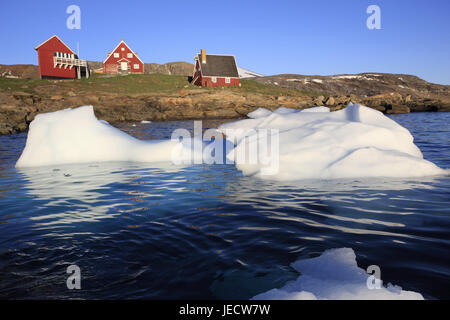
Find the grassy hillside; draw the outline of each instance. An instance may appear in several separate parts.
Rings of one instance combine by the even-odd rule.
[[[272,95],[297,96],[302,95],[318,95],[319,93],[303,91],[292,89],[282,88],[272,85],[262,84],[252,80],[241,80],[242,87],[238,88],[234,87],[220,88],[204,88],[191,85],[185,76],[157,74],[150,74],[106,77],[94,74],[91,78],[78,80],[39,80],[17,79],[10,79],[0,78],[0,90],[8,92],[22,92],[47,95],[60,94],[65,92],[82,93],[111,93],[128,95],[143,94],[172,94],[177,93],[181,90],[207,90],[211,91],[224,90],[240,91],[245,92]]]

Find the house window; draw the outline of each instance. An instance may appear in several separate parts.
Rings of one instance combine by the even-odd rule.
[[[139,64],[134,64],[133,68],[136,70],[139,69]]]
[[[119,58],[119,53],[114,53],[114,58]]]
[[[217,78],[216,77],[212,77],[212,82],[215,83],[217,82]]]
[[[231,79],[228,77],[225,78],[225,83],[228,84],[232,83],[231,82]]]
[[[133,56],[133,54],[131,53],[127,53],[127,58],[132,58]]]
[[[123,47],[122,46],[121,51],[125,51],[125,48]]]

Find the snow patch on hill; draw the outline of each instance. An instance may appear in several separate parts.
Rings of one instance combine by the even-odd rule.
[[[238,71],[240,79],[241,78],[246,78],[259,77],[263,77],[263,75],[247,70],[242,68],[238,67]]]

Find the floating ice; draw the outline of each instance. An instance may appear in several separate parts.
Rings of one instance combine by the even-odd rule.
[[[150,124],[151,122],[152,121],[143,120],[139,123],[144,124]]]
[[[148,142],[139,140],[115,128],[104,121],[100,121],[95,117],[92,105],[72,109],[67,109],[55,112],[37,115],[30,127],[25,148],[21,156],[17,162],[15,167],[28,167],[61,164],[113,161],[156,162],[171,161],[172,148],[180,143],[175,141],[156,141]]]
[[[255,119],[265,117],[273,113],[269,110],[264,108],[258,108],[258,109],[252,112],[247,115],[250,118]]]
[[[237,161],[236,166],[246,175],[253,175],[265,178],[283,180],[377,177],[413,177],[446,174],[447,171],[424,159],[419,149],[414,144],[410,132],[376,110],[357,105],[349,105],[346,109],[334,112],[325,107],[317,107],[301,111],[287,108],[280,108],[272,112],[261,108],[250,114],[253,119],[242,120],[223,125],[218,130],[226,134],[229,144],[236,140],[236,147],[226,157],[233,162],[231,154],[246,155],[246,145],[257,156],[252,156],[257,162]],[[196,144],[202,147],[192,149],[191,141],[141,141],[96,118],[91,105],[78,108],[37,115],[31,124],[25,148],[16,165],[18,167],[43,166],[47,165],[115,161],[154,162],[165,162],[183,158],[186,150],[189,159],[196,153],[204,161],[209,159],[208,152],[211,148],[216,146],[215,141],[205,148],[202,141]],[[276,143],[261,149],[265,129],[272,136],[279,131],[279,151]],[[221,154],[223,150],[214,150],[214,155]],[[275,170],[267,170],[268,163],[272,166]],[[218,143],[217,147],[223,147],[223,143]],[[202,137],[193,137],[197,141]],[[222,156],[216,157],[222,162]]]
[[[264,164],[238,163],[237,167],[246,175],[254,175],[262,178],[282,180],[320,179],[373,177],[414,177],[445,174],[446,170],[441,169],[432,163],[424,159],[420,150],[413,142],[413,137],[409,131],[378,111],[364,106],[350,104],[347,108],[339,111],[331,112],[325,107],[319,107],[303,110],[281,108],[273,112],[261,108],[250,114],[251,119],[247,119],[225,124],[218,128],[229,140],[237,142],[236,150],[243,152],[241,149],[256,150],[260,153],[267,152],[267,148],[259,148],[261,138],[255,134],[258,129],[279,129],[279,171],[274,175],[264,175]],[[264,159],[265,154],[258,154],[257,159]],[[231,152],[228,157],[233,157]]]
[[[357,266],[356,260],[356,256],[353,250],[348,248],[327,250],[320,257],[303,260],[299,260],[290,265],[301,274],[296,280],[288,283],[280,289],[273,289],[252,298],[255,300],[316,300],[314,299],[338,300],[424,300],[423,296],[419,293],[402,290],[400,287],[388,284],[387,287],[381,286],[378,289],[367,285],[367,281],[369,276],[365,271]]]

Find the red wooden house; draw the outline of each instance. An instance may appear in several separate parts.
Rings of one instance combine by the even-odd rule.
[[[233,55],[216,55],[206,54],[206,51],[202,49],[200,54],[199,54],[194,58],[195,64],[192,83],[199,86],[211,87],[224,86],[240,86],[239,75],[235,58]]]
[[[115,49],[110,53],[109,52],[106,59],[103,63],[103,72],[110,74],[117,74],[119,73],[126,74],[130,73],[135,74],[144,74],[144,64],[138,56],[122,39]]]
[[[55,35],[50,38],[36,47],[35,49],[38,53],[39,69],[41,78],[71,78],[69,79],[81,78],[81,74],[85,74],[89,78],[89,67],[86,60],[80,60],[76,54],[61,40]]]

